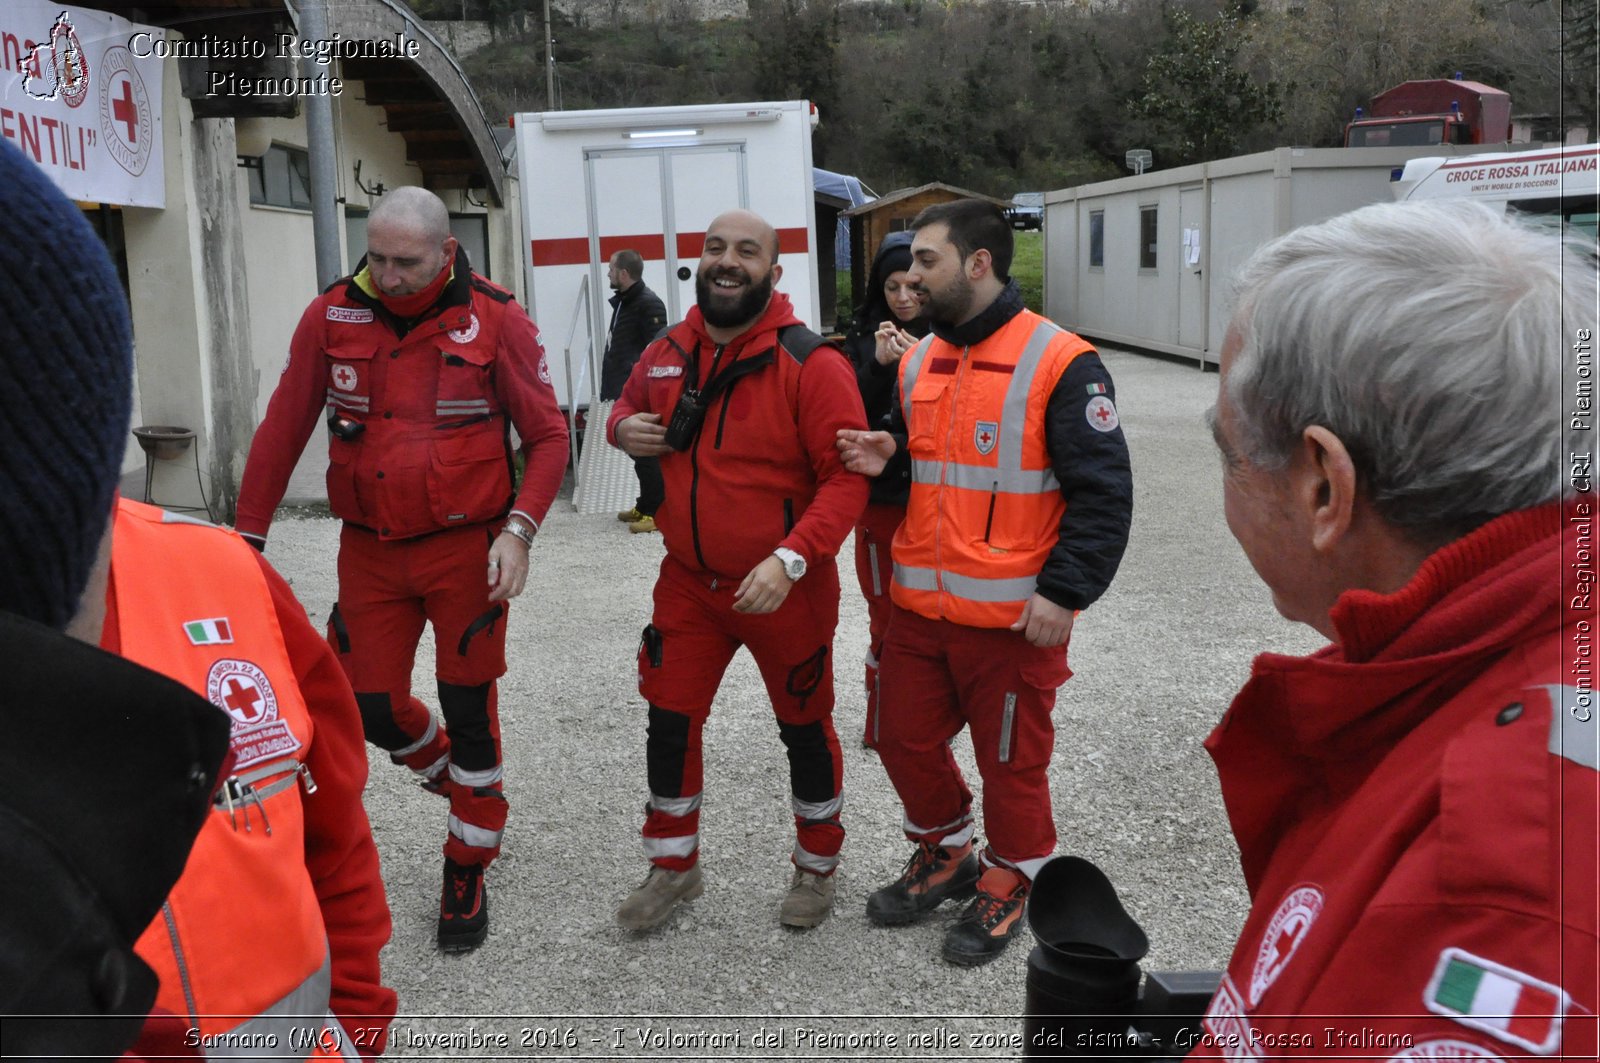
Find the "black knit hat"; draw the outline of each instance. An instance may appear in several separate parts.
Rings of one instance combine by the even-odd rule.
[[[131,327],[125,296],[106,249],[81,212],[25,155],[0,137],[0,559],[0,608],[61,629],[75,614],[104,534],[129,437],[132,360]]]

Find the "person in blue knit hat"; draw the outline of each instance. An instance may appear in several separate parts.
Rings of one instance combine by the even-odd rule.
[[[19,150],[0,138],[0,557],[0,811],[0,1015],[0,1056],[115,1057],[137,1039],[156,995],[156,976],[132,948],[176,881],[206,814],[228,743],[227,716],[177,683],[98,648],[109,560],[109,525],[130,423],[132,354],[129,314],[115,268],[81,212]],[[172,1045],[145,1041],[138,1051],[164,1056]]]

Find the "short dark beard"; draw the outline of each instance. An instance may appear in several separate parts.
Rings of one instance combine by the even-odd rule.
[[[936,293],[923,289],[927,296],[923,311],[924,316],[931,321],[953,326],[958,324],[970,314],[974,291],[964,272],[958,275],[943,292]]]
[[[764,279],[758,283],[754,283],[732,304],[716,304],[711,282],[713,278],[704,272],[698,273],[695,282],[696,302],[707,324],[717,328],[731,328],[753,322],[762,314],[770,300],[773,290],[773,273],[770,268]]]

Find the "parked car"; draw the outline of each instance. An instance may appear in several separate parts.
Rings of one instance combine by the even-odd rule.
[[[1019,230],[1039,230],[1043,228],[1044,206],[1044,194],[1040,192],[1025,192],[1014,195],[1013,205],[1005,212],[1013,228]]]

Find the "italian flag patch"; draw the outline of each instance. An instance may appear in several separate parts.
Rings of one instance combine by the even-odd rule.
[[[1093,383],[1086,385],[1086,393],[1092,396],[1107,394],[1108,390],[1107,386],[1103,383]]]
[[[183,629],[192,645],[198,646],[230,643],[234,642],[228,618],[210,618],[185,622]]]
[[[1424,1004],[1431,1011],[1538,1054],[1551,1054],[1559,1048],[1564,1014],[1571,998],[1559,987],[1457,948],[1448,948],[1443,951],[1424,995]]]

